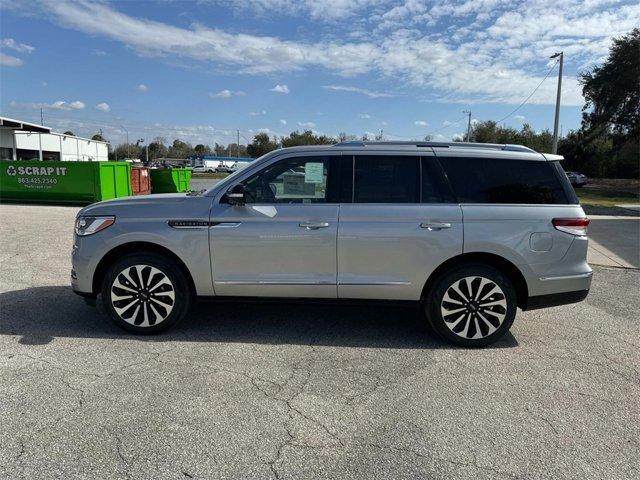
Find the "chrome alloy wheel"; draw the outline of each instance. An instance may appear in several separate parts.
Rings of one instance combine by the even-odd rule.
[[[134,265],[124,268],[116,277],[111,288],[111,301],[114,309],[119,317],[124,321],[135,326],[146,327],[157,325],[166,319],[173,309],[175,301],[175,288],[165,273],[150,265]]]
[[[454,334],[466,339],[480,339],[488,336],[495,332],[502,324],[507,313],[507,299],[502,289],[494,282],[487,278],[479,276],[470,276],[455,281],[446,291],[441,303],[441,314],[445,324]]]

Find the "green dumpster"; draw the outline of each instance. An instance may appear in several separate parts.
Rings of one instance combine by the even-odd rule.
[[[187,168],[174,168],[172,169],[154,169],[150,170],[151,174],[151,183],[152,193],[163,193],[186,192],[190,190],[190,183],[192,172],[192,170]]]
[[[0,199],[9,200],[40,202],[60,202],[89,203],[119,197],[132,195],[130,176],[131,165],[127,162],[85,162],[23,161],[0,161]]]

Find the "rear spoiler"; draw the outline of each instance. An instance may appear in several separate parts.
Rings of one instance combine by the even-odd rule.
[[[548,153],[542,153],[546,160],[551,161],[560,161],[564,160],[564,157],[561,155],[552,154]]]

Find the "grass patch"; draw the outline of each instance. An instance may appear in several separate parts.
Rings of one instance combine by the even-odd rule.
[[[612,207],[621,204],[636,204],[640,203],[640,198],[638,194],[625,191],[596,188],[583,187],[575,190],[580,200],[581,204],[586,205],[590,205]]]

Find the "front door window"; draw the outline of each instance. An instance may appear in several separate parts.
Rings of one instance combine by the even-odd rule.
[[[244,182],[247,195],[247,203],[262,204],[295,203],[326,203],[327,199],[330,157],[293,157],[277,162],[254,175]]]

